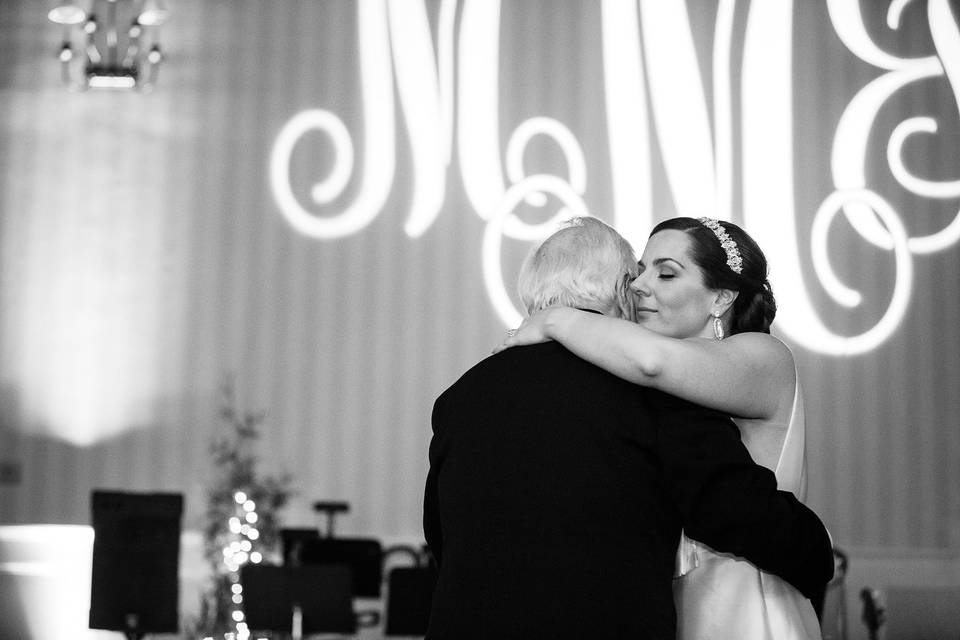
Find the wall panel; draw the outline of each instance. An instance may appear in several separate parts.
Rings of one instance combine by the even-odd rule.
[[[201,522],[204,485],[210,478],[208,444],[218,433],[219,388],[233,378],[241,407],[266,412],[261,453],[264,472],[292,471],[299,493],[285,515],[289,524],[312,524],[311,502],[324,497],[352,502],[345,531],[418,537],[432,399],[498,342],[506,325],[482,268],[485,215],[468,196],[469,130],[497,121],[498,164],[489,169],[505,189],[519,180],[504,169],[510,136],[530,117],[550,117],[569,131],[583,155],[587,179],[581,200],[592,214],[617,224],[674,216],[682,193],[710,188],[664,162],[671,113],[650,111],[648,155],[652,205],[616,211],[610,139],[621,134],[607,119],[606,83],[642,79],[605,77],[603,3],[557,2],[454,3],[454,129],[449,164],[427,172],[415,165],[424,140],[411,136],[399,85],[398,39],[386,44],[389,84],[368,95],[359,30],[380,2],[285,0],[179,0],[161,37],[168,55],[153,93],[71,92],[61,86],[53,54],[60,31],[46,21],[43,3],[12,0],[0,6],[0,340],[0,459],[23,465],[22,484],[0,486],[0,523],[87,523],[90,490],[97,487],[185,491],[189,527]],[[960,546],[960,350],[960,267],[956,241],[931,254],[913,253],[910,299],[899,326],[871,349],[856,355],[828,354],[805,332],[776,331],[796,353],[807,401],[811,501],[843,546],[955,552]],[[774,256],[797,254],[803,286],[778,288],[784,270],[770,274],[781,301],[806,297],[825,328],[847,337],[871,329],[891,302],[896,274],[891,253],[867,242],[842,215],[833,220],[827,254],[840,279],[863,294],[862,306],[846,310],[829,297],[813,268],[811,231],[818,206],[837,188],[833,159],[841,117],[861,89],[886,73],[847,48],[825,2],[796,2],[789,16],[793,190],[768,203],[769,216],[795,228],[796,247],[765,246]],[[897,184],[887,159],[887,142],[898,125],[914,115],[937,118],[937,135],[915,134],[904,146],[904,163],[918,176],[945,182],[960,176],[956,97],[942,73],[897,90],[878,110],[862,159],[865,186],[886,198],[911,236],[935,233],[956,217],[960,197],[926,198]],[[319,217],[333,218],[368,192],[363,171],[388,155],[394,160],[384,201],[371,221],[354,233],[322,240],[302,233],[282,215],[269,178],[271,153],[281,131],[296,114],[313,108],[337,115],[352,138],[356,163],[345,190],[326,206],[310,202],[311,186],[342,162],[323,133],[304,134],[291,154],[289,184],[299,203]],[[722,79],[713,76],[716,7],[690,2],[681,16],[698,68],[674,73],[706,108],[712,139],[688,147],[692,167],[698,149],[712,149],[722,123],[711,110]],[[743,82],[748,21],[762,3],[739,2],[734,9],[729,73],[733,184],[728,207],[740,222],[745,190],[753,189],[743,170],[744,113],[755,99]],[[499,5],[498,66],[495,70],[495,111],[465,123],[471,51],[465,44],[476,10]],[[898,30],[887,27],[882,6],[862,2],[864,33],[898,57],[940,56],[927,22],[931,3],[908,3]],[[549,173],[570,181],[571,162],[554,139],[534,135],[523,155],[523,174]],[[445,190],[433,222],[415,238],[403,230],[419,186],[435,177]],[[504,237],[499,272],[510,291],[530,241]],[[430,23],[432,63],[410,68],[436,77],[441,2],[418,3]],[[392,139],[377,139],[364,108],[393,100]],[[516,212],[531,223],[549,219],[560,201],[551,195],[544,209],[521,203]],[[640,37],[645,72],[674,61]],[[417,108],[443,110],[432,96],[417,95]],[[639,3],[638,30],[655,3]],[[653,109],[645,82],[643,108]]]

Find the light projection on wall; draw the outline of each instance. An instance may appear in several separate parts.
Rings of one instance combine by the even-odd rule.
[[[164,342],[164,310],[172,307],[173,301],[163,297],[165,237],[146,221],[163,220],[163,199],[155,192],[138,192],[143,181],[136,176],[158,163],[128,163],[119,171],[103,157],[116,149],[107,143],[87,150],[89,165],[82,173],[64,167],[65,187],[43,189],[37,196],[36,215],[9,216],[23,226],[19,234],[4,238],[6,247],[14,247],[9,238],[29,238],[22,249],[23,277],[3,283],[16,303],[5,307],[0,329],[5,335],[19,336],[18,345],[4,364],[18,387],[17,401],[3,407],[8,415],[24,415],[23,431],[39,436],[54,436],[81,448],[116,437],[132,429],[148,426],[156,398],[168,392],[172,384],[162,381],[161,364],[168,342]],[[47,170],[54,174],[75,159],[78,147],[70,143]]]
[[[948,0],[929,0],[925,7],[935,55],[907,59],[884,50],[870,38],[858,0],[826,0],[831,22],[840,41],[864,63],[885,71],[854,94],[837,124],[830,159],[834,189],[811,216],[811,256],[801,256],[794,184],[793,2],[750,2],[740,62],[731,56],[736,0],[719,0],[709,78],[700,73],[686,2],[603,0],[602,9],[603,85],[615,226],[639,248],[653,222],[651,170],[654,137],[678,216],[732,218],[734,187],[742,189],[742,222],[769,255],[775,289],[791,293],[780,298],[777,328],[801,346],[819,353],[848,356],[869,352],[890,338],[903,320],[911,295],[914,257],[953,248],[960,239],[960,213],[943,229],[927,236],[910,237],[899,212],[867,183],[868,145],[882,106],[899,92],[919,80],[942,77],[960,105],[960,32]],[[559,120],[533,116],[511,132],[505,154],[500,148],[499,95],[500,2],[493,0],[444,0],[440,6],[435,54],[426,7],[398,0],[363,0],[358,3],[358,48],[362,75],[364,144],[357,177],[351,133],[335,113],[318,108],[295,114],[280,131],[271,152],[270,184],[280,213],[301,233],[327,241],[360,232],[381,212],[393,179],[396,150],[393,91],[395,83],[412,148],[414,193],[403,229],[411,239],[425,234],[441,210],[454,145],[461,179],[472,209],[487,224],[479,251],[490,302],[507,327],[521,318],[504,285],[500,259],[501,239],[539,242],[566,216],[591,214],[584,199],[591,178],[577,136]],[[891,254],[896,273],[886,310],[858,335],[839,335],[824,323],[809,293],[820,286],[842,309],[861,305],[863,295],[842,282],[832,267],[827,243],[833,220],[842,213],[865,243]],[[918,177],[903,160],[903,147],[910,137],[938,133],[938,119],[926,115],[906,118],[890,133],[885,161],[901,187],[921,200],[960,198],[960,180],[937,182]],[[289,182],[292,150],[307,133],[324,132],[336,153],[333,168],[311,191],[315,211],[304,206]],[[524,175],[523,152],[536,135],[550,139],[565,162],[566,175]],[[515,214],[519,203],[542,208],[552,201],[561,204],[547,222],[530,226]],[[323,208],[342,194],[351,180],[360,181],[354,200],[333,214]],[[891,30],[898,30],[909,0],[890,2],[886,19]],[[740,131],[742,185],[735,185],[734,132]],[[740,122],[732,109],[734,78],[740,78]],[[811,262],[817,281],[809,282],[801,265]],[[712,104],[707,100],[705,86],[713,87]],[[456,132],[452,122],[456,89]]]

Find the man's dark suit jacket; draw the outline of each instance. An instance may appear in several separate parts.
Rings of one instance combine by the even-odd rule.
[[[773,473],[753,463],[728,417],[665,394],[628,383],[576,357],[556,342],[504,350],[470,369],[435,401],[424,509],[424,535],[440,567],[427,640],[574,638],[631,640],[676,637],[671,583],[680,530],[715,549],[745,557],[762,569],[781,575],[805,594],[815,595],[832,576],[833,562],[830,540],[820,520],[791,494],[777,491]]]

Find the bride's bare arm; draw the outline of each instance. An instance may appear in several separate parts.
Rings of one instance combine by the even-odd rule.
[[[740,417],[764,419],[774,417],[782,403],[793,401],[795,371],[792,354],[784,344],[774,337],[764,333],[741,333],[719,342],[700,338],[679,339],[663,336],[629,321],[563,307],[552,307],[527,318],[516,334],[503,343],[507,347],[554,339],[579,356],[620,377],[638,384],[655,388],[690,401]]]

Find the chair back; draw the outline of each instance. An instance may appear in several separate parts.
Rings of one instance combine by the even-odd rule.
[[[419,566],[415,567],[395,567],[389,572],[386,611],[385,636],[422,636],[426,634],[429,620],[433,594],[437,578],[436,569],[429,566]]]
[[[381,594],[381,584],[383,579],[382,558],[383,552],[380,540],[368,538],[318,538],[301,540],[299,559],[302,566],[340,564],[349,566],[352,572],[354,595],[361,598],[379,598]]]
[[[251,631],[294,632],[294,621],[298,616],[302,634],[326,633],[354,634],[358,626],[353,607],[352,573],[347,565],[338,565],[291,567],[247,564],[241,568],[244,609],[247,624]]]

